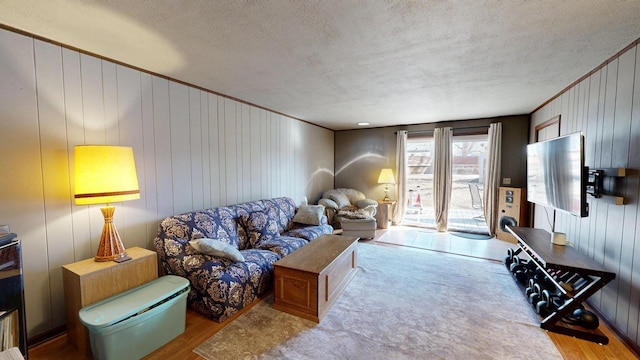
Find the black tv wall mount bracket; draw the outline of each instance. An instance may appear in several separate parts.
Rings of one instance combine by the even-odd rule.
[[[602,197],[603,186],[604,178],[604,170],[597,170],[587,169],[588,176],[586,185],[587,193],[592,196],[596,198]]]
[[[624,184],[621,183],[627,172],[627,169],[623,168],[588,169],[588,166],[585,170],[588,175],[586,185],[586,192],[595,198],[605,198],[609,200],[612,200],[615,205],[624,205],[624,197],[621,195],[624,190]]]

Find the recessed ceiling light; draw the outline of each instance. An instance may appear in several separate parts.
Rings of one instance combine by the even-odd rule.
[[[359,126],[366,126],[371,124],[368,122],[360,122],[356,124]]]

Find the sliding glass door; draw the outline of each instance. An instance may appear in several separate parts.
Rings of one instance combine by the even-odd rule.
[[[489,234],[483,214],[483,195],[486,158],[488,146],[487,134],[477,135],[454,136],[452,154],[453,165],[452,184],[452,191],[448,222],[449,231],[455,231],[484,234]]]
[[[484,220],[482,204],[484,170],[487,147],[487,134],[475,135],[454,136],[452,153],[453,157],[453,180],[448,225],[449,231],[454,231],[487,234],[487,228]],[[407,186],[407,204],[403,224],[422,227],[435,228],[435,219],[433,207],[433,153],[434,145],[433,138],[429,136],[413,137],[408,138],[406,156],[408,165]]]

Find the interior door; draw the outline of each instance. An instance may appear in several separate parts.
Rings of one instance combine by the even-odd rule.
[[[553,217],[555,216],[554,210],[540,205],[533,204],[533,227],[543,229],[552,232]],[[536,141],[542,141],[551,139],[560,136],[560,117],[558,116],[537,126],[535,130],[536,132]]]

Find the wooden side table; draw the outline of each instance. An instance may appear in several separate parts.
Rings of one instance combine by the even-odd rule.
[[[83,355],[90,356],[91,350],[88,330],[79,320],[78,313],[81,308],[145,283],[157,278],[157,254],[152,251],[138,247],[128,248],[126,253],[133,259],[122,263],[111,262],[96,262],[91,258],[63,266],[63,279],[67,327],[67,340],[77,348]]]
[[[376,226],[380,229],[387,229],[389,225],[390,220],[391,220],[396,202],[394,199],[390,201],[377,201],[378,205],[375,217],[378,225]]]

